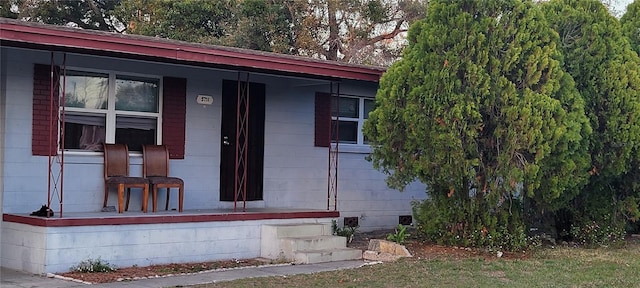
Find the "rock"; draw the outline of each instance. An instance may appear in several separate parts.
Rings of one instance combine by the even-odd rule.
[[[379,254],[379,252],[368,250],[363,252],[363,259],[368,260],[376,260]]]
[[[371,239],[369,243],[368,250],[363,253],[363,257],[365,260],[380,261],[394,261],[402,257],[413,257],[406,248],[406,247],[397,243],[385,240],[377,239]]]
[[[405,246],[397,243],[385,240],[377,239],[370,240],[368,251],[369,250],[384,253],[388,253],[399,256],[404,257],[412,257],[412,256]]]
[[[402,257],[388,253],[384,253],[368,250],[364,252],[363,253],[363,259],[366,260],[378,262],[388,262],[395,261]]]

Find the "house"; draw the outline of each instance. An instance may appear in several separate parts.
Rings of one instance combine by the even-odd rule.
[[[373,105],[378,81],[385,69],[225,47],[204,45],[133,35],[125,35],[24,22],[0,18],[0,210],[2,214],[0,256],[2,266],[35,273],[66,271],[83,260],[100,258],[119,266],[260,257],[262,232],[264,225],[327,224],[335,219],[339,225],[356,226],[361,231],[395,227],[399,223],[411,223],[411,200],[425,198],[424,186],[415,184],[400,192],[387,188],[384,175],[374,169],[365,158],[370,149],[361,133],[362,124]],[[132,193],[130,210],[120,213],[111,211],[102,212],[104,190],[102,142],[129,144],[131,175],[142,176],[141,144],[162,144],[168,147],[170,155],[170,174],[185,181],[184,212],[175,211],[177,198],[175,192],[169,200],[169,211],[164,210],[164,191],[159,195],[159,211],[142,213],[140,193]],[[43,204],[49,205],[55,213],[52,218],[29,216]],[[117,198],[112,190],[107,206],[116,206]]]

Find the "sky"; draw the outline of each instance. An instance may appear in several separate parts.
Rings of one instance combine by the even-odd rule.
[[[634,1],[632,0],[613,0],[612,3],[614,7],[616,12],[620,14],[619,16],[623,15],[625,11],[626,6],[632,2]]]

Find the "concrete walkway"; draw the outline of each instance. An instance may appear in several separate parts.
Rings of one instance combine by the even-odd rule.
[[[170,287],[222,282],[244,278],[261,277],[280,276],[321,272],[355,268],[363,266],[366,262],[362,260],[354,260],[350,261],[343,261],[323,263],[298,265],[262,266],[264,267],[248,267],[223,271],[213,271],[189,275],[137,280],[133,281],[108,283],[102,284],[94,284],[90,285],[81,283],[25,273],[5,268],[1,268],[0,273],[0,287],[5,288],[35,288],[39,287],[46,288],[87,287],[103,287],[107,288],[128,287]]]

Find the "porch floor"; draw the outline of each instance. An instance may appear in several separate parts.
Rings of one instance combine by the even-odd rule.
[[[35,216],[31,216],[27,213],[7,213],[3,214],[3,221],[8,222],[13,222],[45,227],[84,226],[109,225],[148,224],[173,223],[205,222],[222,221],[243,221],[277,219],[320,218],[336,218],[340,215],[338,211],[306,209],[278,208],[248,208],[244,211],[231,209],[206,209],[184,210],[182,213],[175,210],[159,210],[155,212],[144,213],[135,209],[127,211],[123,213],[111,212],[64,212],[61,218],[57,212],[53,217],[48,218]]]

